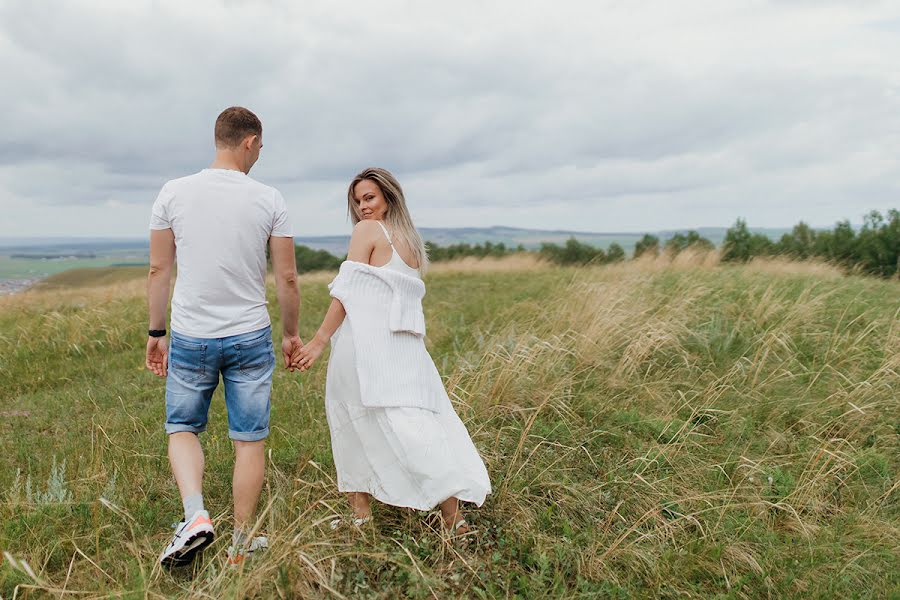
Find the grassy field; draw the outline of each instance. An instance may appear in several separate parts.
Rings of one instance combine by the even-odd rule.
[[[140,263],[135,259],[128,259],[120,257],[74,258],[45,259],[23,258],[11,258],[7,256],[0,256],[0,279],[37,279],[75,269],[81,269],[103,267],[118,263]]]
[[[60,287],[0,298],[0,550],[0,597],[74,597],[631,598],[898,597],[900,581],[900,282],[842,276],[828,267],[774,262],[722,268],[709,259],[680,256],[674,265],[663,259],[584,269],[555,269],[527,261],[438,265],[427,281],[428,345],[457,408],[487,464],[495,490],[482,508],[469,512],[476,531],[467,544],[447,542],[429,518],[402,510],[377,506],[374,528],[332,532],[327,521],[347,508],[335,485],[324,406],[324,364],[301,376],[280,371],[275,376],[268,468],[259,526],[271,539],[269,553],[235,572],[225,567],[226,534],[188,571],[165,573],[155,563],[182,509],[165,456],[163,383],[142,368],[146,323],[142,278],[123,279],[95,288],[93,275]],[[220,533],[229,530],[231,452],[221,392],[216,393],[209,432],[202,437],[207,454],[206,501]],[[327,305],[326,274],[303,277],[302,335],[312,334]]]

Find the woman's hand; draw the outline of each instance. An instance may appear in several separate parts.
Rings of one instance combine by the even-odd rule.
[[[305,371],[311,368],[323,351],[327,342],[317,335],[299,351],[299,357],[293,362],[292,367]]]

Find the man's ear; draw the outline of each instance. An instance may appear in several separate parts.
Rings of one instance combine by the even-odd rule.
[[[252,150],[255,142],[258,138],[254,133],[253,135],[247,136],[244,141],[244,145],[247,150],[250,151]]]

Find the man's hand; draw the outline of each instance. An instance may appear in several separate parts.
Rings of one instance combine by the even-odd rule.
[[[146,367],[155,374],[160,377],[166,377],[168,364],[168,351],[166,337],[148,337],[146,352]]]
[[[303,346],[303,342],[299,336],[283,336],[282,346],[285,368],[292,372],[297,368],[293,365],[299,358]]]

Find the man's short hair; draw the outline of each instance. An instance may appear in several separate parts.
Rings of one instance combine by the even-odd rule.
[[[242,107],[234,106],[226,109],[218,116],[215,125],[215,140],[216,146],[233,147],[238,146],[248,135],[257,135],[260,139],[262,135],[262,124],[258,117],[251,111]]]

